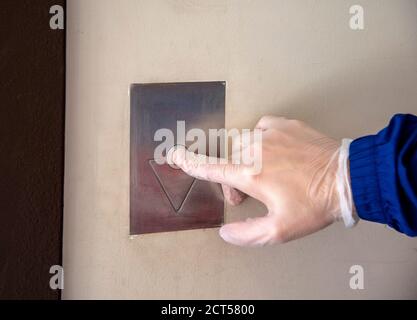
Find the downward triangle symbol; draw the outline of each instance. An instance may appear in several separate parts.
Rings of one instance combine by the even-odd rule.
[[[167,164],[160,165],[155,162],[155,160],[150,160],[149,163],[154,173],[173,209],[177,212],[179,211],[187,197],[190,192],[195,180],[196,179],[186,174],[180,169],[173,169]]]

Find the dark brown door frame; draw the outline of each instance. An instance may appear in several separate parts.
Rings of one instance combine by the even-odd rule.
[[[66,12],[66,0],[1,0],[0,5],[0,173],[0,299],[60,299],[60,291],[50,289],[49,282],[51,276],[49,272],[51,265],[61,265],[62,255],[63,188],[64,158],[65,86],[65,30],[54,30],[50,28],[50,6],[61,5]]]

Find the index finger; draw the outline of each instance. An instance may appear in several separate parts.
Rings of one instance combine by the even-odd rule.
[[[236,164],[227,163],[225,159],[222,159],[194,153],[189,151],[183,146],[174,146],[168,153],[167,157],[168,163],[173,164],[177,166],[189,175],[199,179],[228,185],[239,189],[245,179],[240,165]]]

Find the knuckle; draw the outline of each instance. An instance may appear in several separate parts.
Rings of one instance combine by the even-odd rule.
[[[257,124],[257,126],[261,126],[266,125],[275,119],[277,119],[277,117],[270,115],[265,115],[263,116],[259,119],[259,120]]]
[[[272,238],[274,239],[275,243],[280,244],[282,244],[286,242],[286,238],[283,234],[283,232],[282,234],[278,228],[277,228],[273,234],[273,237]]]
[[[254,170],[250,167],[249,168],[245,168],[245,180],[246,184],[250,185],[251,186],[256,185],[256,183],[260,180],[260,176],[259,174],[255,174]]]
[[[210,180],[219,181],[223,181],[231,179],[234,175],[237,170],[235,165],[229,164],[225,164],[227,165],[219,165],[221,166],[213,165],[208,165],[206,170],[207,178]]]
[[[221,173],[221,178],[223,179],[227,179],[227,177],[231,175],[230,174],[231,169],[226,165],[222,166],[220,173]]]
[[[218,170],[217,167],[216,167],[212,165],[207,165],[205,168],[205,178],[209,180],[218,180],[223,177],[224,174],[223,170]]]
[[[234,176],[238,173],[239,169],[238,165],[234,164],[229,164],[231,165],[225,165],[223,170],[223,174],[225,178],[232,177],[230,176]]]
[[[290,119],[292,120],[288,120],[288,124],[291,126],[296,127],[302,127],[306,124],[303,121],[295,119]]]
[[[260,122],[262,122],[270,120],[273,116],[269,115],[265,115],[261,117],[259,121]]]
[[[288,240],[287,232],[282,226],[282,225],[277,222],[277,223],[274,224],[271,231],[271,238],[274,239],[274,242],[281,244],[288,242],[289,238]]]

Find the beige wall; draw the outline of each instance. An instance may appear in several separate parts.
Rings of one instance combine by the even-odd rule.
[[[122,0],[69,0],[68,8],[66,151],[64,237],[65,298],[417,298],[417,241],[398,234],[383,226],[364,222],[351,231],[338,224],[312,236],[285,245],[256,249],[244,249],[225,244],[219,237],[216,229],[179,232],[129,237],[129,108],[128,87],[130,83],[213,80],[227,80],[226,127],[252,127],[262,114],[272,114],[300,118],[336,137],[355,137],[372,132],[385,125],[392,114],[398,112],[417,112],[417,1],[330,1],[272,1]],[[248,201],[238,208],[226,207],[227,221],[264,213],[264,208],[254,201]],[[348,28],[349,5],[362,3],[365,10],[365,30],[357,33]],[[355,292],[349,288],[349,268],[356,263],[365,268],[365,290]]]

